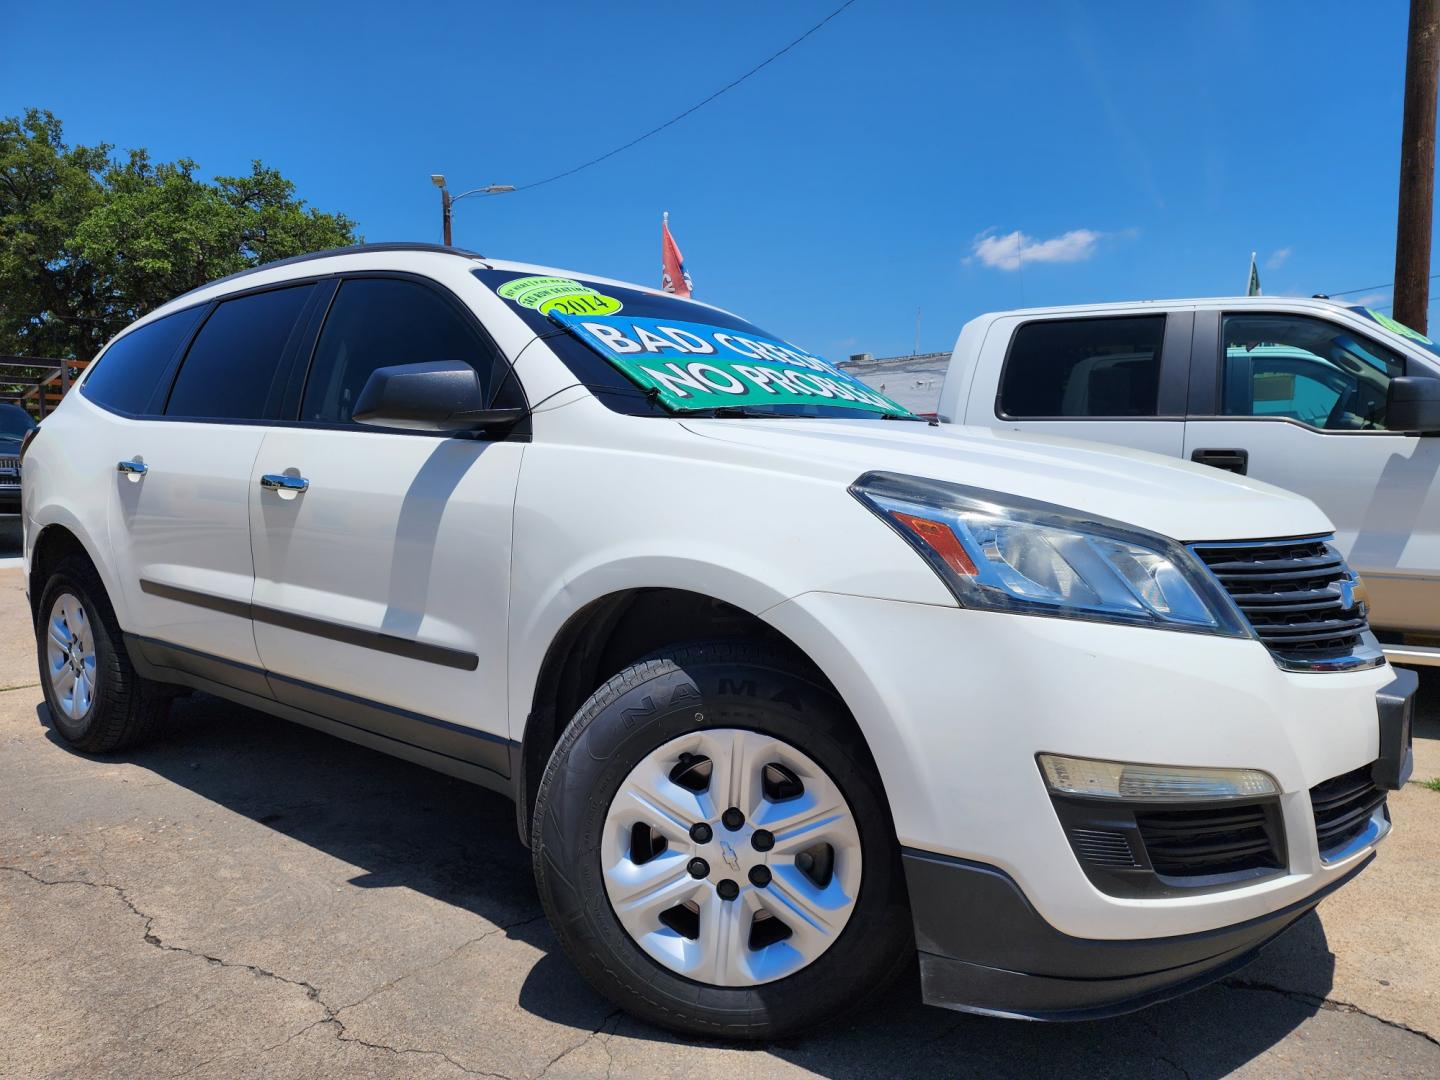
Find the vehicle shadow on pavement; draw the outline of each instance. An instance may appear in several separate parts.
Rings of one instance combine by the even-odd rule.
[[[718,1070],[731,1055],[769,1054],[827,1077],[925,1074],[1003,1076],[1082,1073],[1117,1077],[1221,1077],[1259,1056],[1316,1013],[1331,984],[1333,962],[1319,918],[1309,914],[1273,947],[1281,969],[1303,972],[1304,994],[1270,985],[1264,978],[1271,956],[1215,987],[1123,1018],[1055,1025],[979,1017],[922,1006],[917,973],[905,977],[875,1008],[802,1038],[747,1049],[683,1039],[613,1012],[568,964],[540,913],[527,850],[518,842],[513,805],[503,797],[428,770],[208,696],[178,699],[164,738],[118,757],[351,867],[361,868],[344,883],[356,889],[405,888],[481,917],[542,954],[522,978],[517,1005],[535,1017],[582,1031],[608,1031],[608,1050],[622,1074],[625,1050],[648,1057],[648,1072],[674,1055],[677,1073],[697,1067],[696,1053]],[[44,704],[36,712],[48,729]],[[51,731],[50,741],[72,753]]]

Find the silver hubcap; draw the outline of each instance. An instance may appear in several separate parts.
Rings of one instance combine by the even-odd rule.
[[[837,786],[811,758],[791,745],[762,733],[738,729],[709,729],[678,737],[649,754],[627,777],[608,809],[600,853],[608,898],[623,927],[647,954],[670,970],[706,984],[733,987],[757,985],[790,975],[818,959],[838,938],[852,914],[862,874],[859,834],[851,809]]]
[[[55,697],[66,716],[73,720],[83,719],[92,706],[95,686],[96,664],[93,633],[89,616],[79,599],[71,593],[62,593],[56,600],[48,616],[47,658],[50,682]]]

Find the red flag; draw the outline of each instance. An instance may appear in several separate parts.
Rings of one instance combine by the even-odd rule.
[[[684,264],[683,257],[668,227],[668,211],[662,217],[662,290],[686,298],[692,297],[693,284]]]

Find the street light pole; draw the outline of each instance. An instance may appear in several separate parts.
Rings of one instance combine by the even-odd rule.
[[[1437,77],[1440,73],[1440,0],[1411,0],[1405,79],[1393,314],[1397,320],[1423,333],[1427,331],[1435,164],[1436,154]]]
[[[446,247],[452,246],[452,227],[453,205],[460,200],[473,195],[493,195],[515,191],[514,185],[493,184],[469,190],[456,196],[451,196],[446,185],[446,177],[442,174],[431,174],[431,181],[440,191],[442,201],[443,241]]]

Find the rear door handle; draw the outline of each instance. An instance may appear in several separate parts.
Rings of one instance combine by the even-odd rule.
[[[261,488],[281,492],[302,493],[308,490],[309,480],[303,477],[275,474],[264,474],[260,479]]]
[[[122,460],[116,463],[117,472],[133,476],[144,476],[148,471],[148,466],[140,460]]]
[[[1192,461],[1242,475],[1247,474],[1248,464],[1248,451],[1240,448],[1204,448],[1194,450],[1191,456]]]

